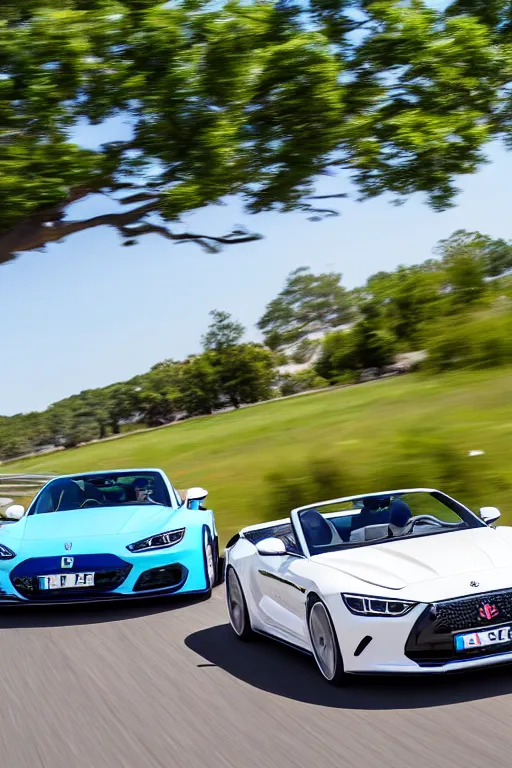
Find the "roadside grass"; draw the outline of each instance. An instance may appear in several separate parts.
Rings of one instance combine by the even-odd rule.
[[[162,467],[178,488],[202,485],[210,491],[209,501],[215,511],[222,544],[243,525],[288,515],[290,507],[334,496],[411,486],[434,486],[453,494],[473,508],[483,505],[496,505],[502,509],[502,523],[512,521],[512,369],[459,373],[434,377],[413,374],[346,389],[322,392],[177,424],[167,428],[9,464],[8,472],[69,472],[132,467]],[[469,457],[470,450],[484,450],[484,455]]]

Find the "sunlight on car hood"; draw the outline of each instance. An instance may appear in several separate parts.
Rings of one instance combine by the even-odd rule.
[[[63,511],[31,516],[25,519],[24,541],[45,540],[67,537],[69,538],[116,535],[127,533],[147,532],[151,533],[160,530],[160,526],[169,519],[173,511],[170,507],[145,504],[143,505],[127,505],[112,507],[99,507],[68,511]]]
[[[402,589],[406,586],[436,579],[450,578],[464,574],[478,572],[511,566],[512,560],[512,541],[510,537],[490,528],[481,528],[399,541],[394,541],[314,556],[313,560],[345,573],[367,583],[391,589]]]

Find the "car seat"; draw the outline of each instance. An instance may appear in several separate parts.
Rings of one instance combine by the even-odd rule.
[[[391,532],[395,536],[401,534],[412,516],[409,506],[401,499],[394,499],[389,506],[389,524]]]
[[[79,509],[85,498],[83,492],[77,483],[72,480],[64,480],[52,485],[51,489],[54,506],[54,511],[67,511]]]
[[[308,547],[321,547],[343,543],[341,538],[334,525],[316,510],[311,509],[303,512],[300,517],[304,533]]]
[[[364,528],[369,526],[387,524],[389,521],[389,511],[388,506],[389,498],[375,497],[370,496],[363,500],[364,506],[359,513],[353,520],[353,529]]]

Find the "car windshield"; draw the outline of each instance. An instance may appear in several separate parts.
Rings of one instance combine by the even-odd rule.
[[[29,514],[35,514],[101,507],[114,507],[139,504],[171,506],[168,490],[160,474],[156,472],[130,472],[94,474],[62,478],[51,481],[42,491]]]
[[[301,510],[297,515],[311,555],[389,541],[393,541],[485,526],[484,522],[460,504],[439,492],[412,491],[353,498],[344,501]]]

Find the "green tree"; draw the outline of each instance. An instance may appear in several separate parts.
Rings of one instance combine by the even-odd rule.
[[[323,340],[321,356],[315,366],[315,370],[318,375],[333,383],[347,379],[348,374],[368,368],[381,368],[392,363],[396,349],[396,339],[391,333],[374,322],[375,318],[369,313],[367,305],[366,310],[368,314],[355,325],[353,329],[329,334]]]
[[[386,330],[396,338],[399,345],[405,350],[417,349],[421,339],[421,329],[425,323],[432,320],[444,311],[445,298],[443,293],[445,275],[440,262],[429,260],[422,264],[409,267],[400,266],[392,273],[381,272],[369,278],[365,286],[357,292],[360,305],[369,308],[371,302],[374,319],[378,319],[379,326]]]
[[[96,423],[98,431],[98,438],[102,439],[107,436],[109,420],[107,401],[104,390],[100,389],[82,391],[77,397],[76,405],[80,407],[82,415],[80,419],[82,422],[90,420]]]
[[[322,352],[318,361],[315,365],[315,371],[321,377],[331,382],[335,382],[339,377],[349,372],[356,371],[360,366],[356,335],[353,330],[344,330],[327,334],[322,343]]]
[[[190,416],[210,414],[220,406],[218,377],[216,369],[211,360],[211,353],[205,353],[201,355],[191,356],[181,365],[177,385],[179,393],[179,399],[180,407]]]
[[[481,299],[486,289],[485,280],[487,269],[487,260],[485,250],[487,240],[478,233],[469,233],[463,230],[458,230],[447,239],[441,241],[436,248],[437,253],[441,256],[447,286],[455,309],[465,308]]]
[[[180,407],[180,393],[178,383],[181,365],[168,360],[166,363],[154,366],[149,372],[137,378],[138,385],[137,400],[138,406],[145,424],[151,427],[162,425],[173,421]],[[121,398],[121,404],[125,402]]]
[[[206,333],[202,339],[203,348],[207,351],[212,351],[219,352],[226,348],[238,344],[245,332],[245,328],[239,323],[233,320],[230,314],[225,311],[214,310],[209,313],[212,321]]]
[[[53,444],[52,435],[46,413],[18,414],[11,417],[0,417],[0,460],[8,459],[37,451],[41,447]]]
[[[275,377],[273,354],[260,345],[256,344],[242,344],[234,346],[226,347],[218,352],[211,353],[211,360],[217,374],[218,388],[219,394],[227,398],[231,405],[236,408],[245,403],[251,403],[270,398]]]
[[[102,390],[105,400],[105,408],[108,419],[108,423],[113,434],[120,434],[120,422],[124,420],[128,420],[136,414],[140,405],[140,398],[137,391],[137,382],[119,382],[108,387]]]
[[[462,229],[456,231],[448,238],[439,242],[435,250],[443,262],[446,269],[454,269],[454,263],[456,273],[468,270],[467,280],[469,285],[482,283],[483,277],[497,278],[512,270],[512,242],[501,238],[494,239],[479,232],[469,232]],[[455,284],[459,284],[456,277]],[[461,276],[464,286],[464,277]]]
[[[355,352],[358,362],[358,368],[382,368],[392,363],[396,350],[396,339],[390,332],[384,329],[375,327],[370,323],[363,321],[357,325],[354,331],[355,339]]]
[[[455,194],[454,178],[475,171],[483,161],[483,148],[495,135],[509,138],[512,131],[510,29],[507,1],[455,0],[439,11],[420,1],[312,0],[302,3],[226,0],[213,6],[206,0],[178,0],[172,4],[154,0],[4,0],[0,5],[0,262],[95,227],[112,226],[126,245],[151,232],[175,242],[196,242],[210,250],[257,237],[238,227],[226,234],[185,232],[178,227],[181,215],[238,194],[249,212],[296,209],[317,218],[334,212],[313,194],[318,175],[348,168],[360,196],[366,198],[389,192],[398,199],[420,191],[437,210],[450,205]],[[96,124],[121,113],[131,123],[132,135],[126,140],[108,142],[96,149],[83,149],[72,141],[76,124]],[[96,192],[121,199],[121,208],[80,220],[67,215],[70,205]]]
[[[68,448],[76,446],[80,443],[98,439],[100,435],[100,429],[96,415],[87,395],[81,394],[64,399],[50,406],[48,410],[48,417],[55,444],[64,446]]]
[[[493,240],[489,238],[490,241],[487,246],[485,251],[486,265],[486,273],[488,277],[499,277],[512,271],[512,242],[501,239],[497,239]]]
[[[270,348],[278,348],[305,340],[311,333],[328,331],[345,323],[352,318],[352,309],[349,293],[340,285],[342,274],[330,273],[312,275],[308,267],[300,267],[289,274],[284,287],[277,297],[268,304],[264,314],[258,323],[258,328],[264,333],[266,342]]]

